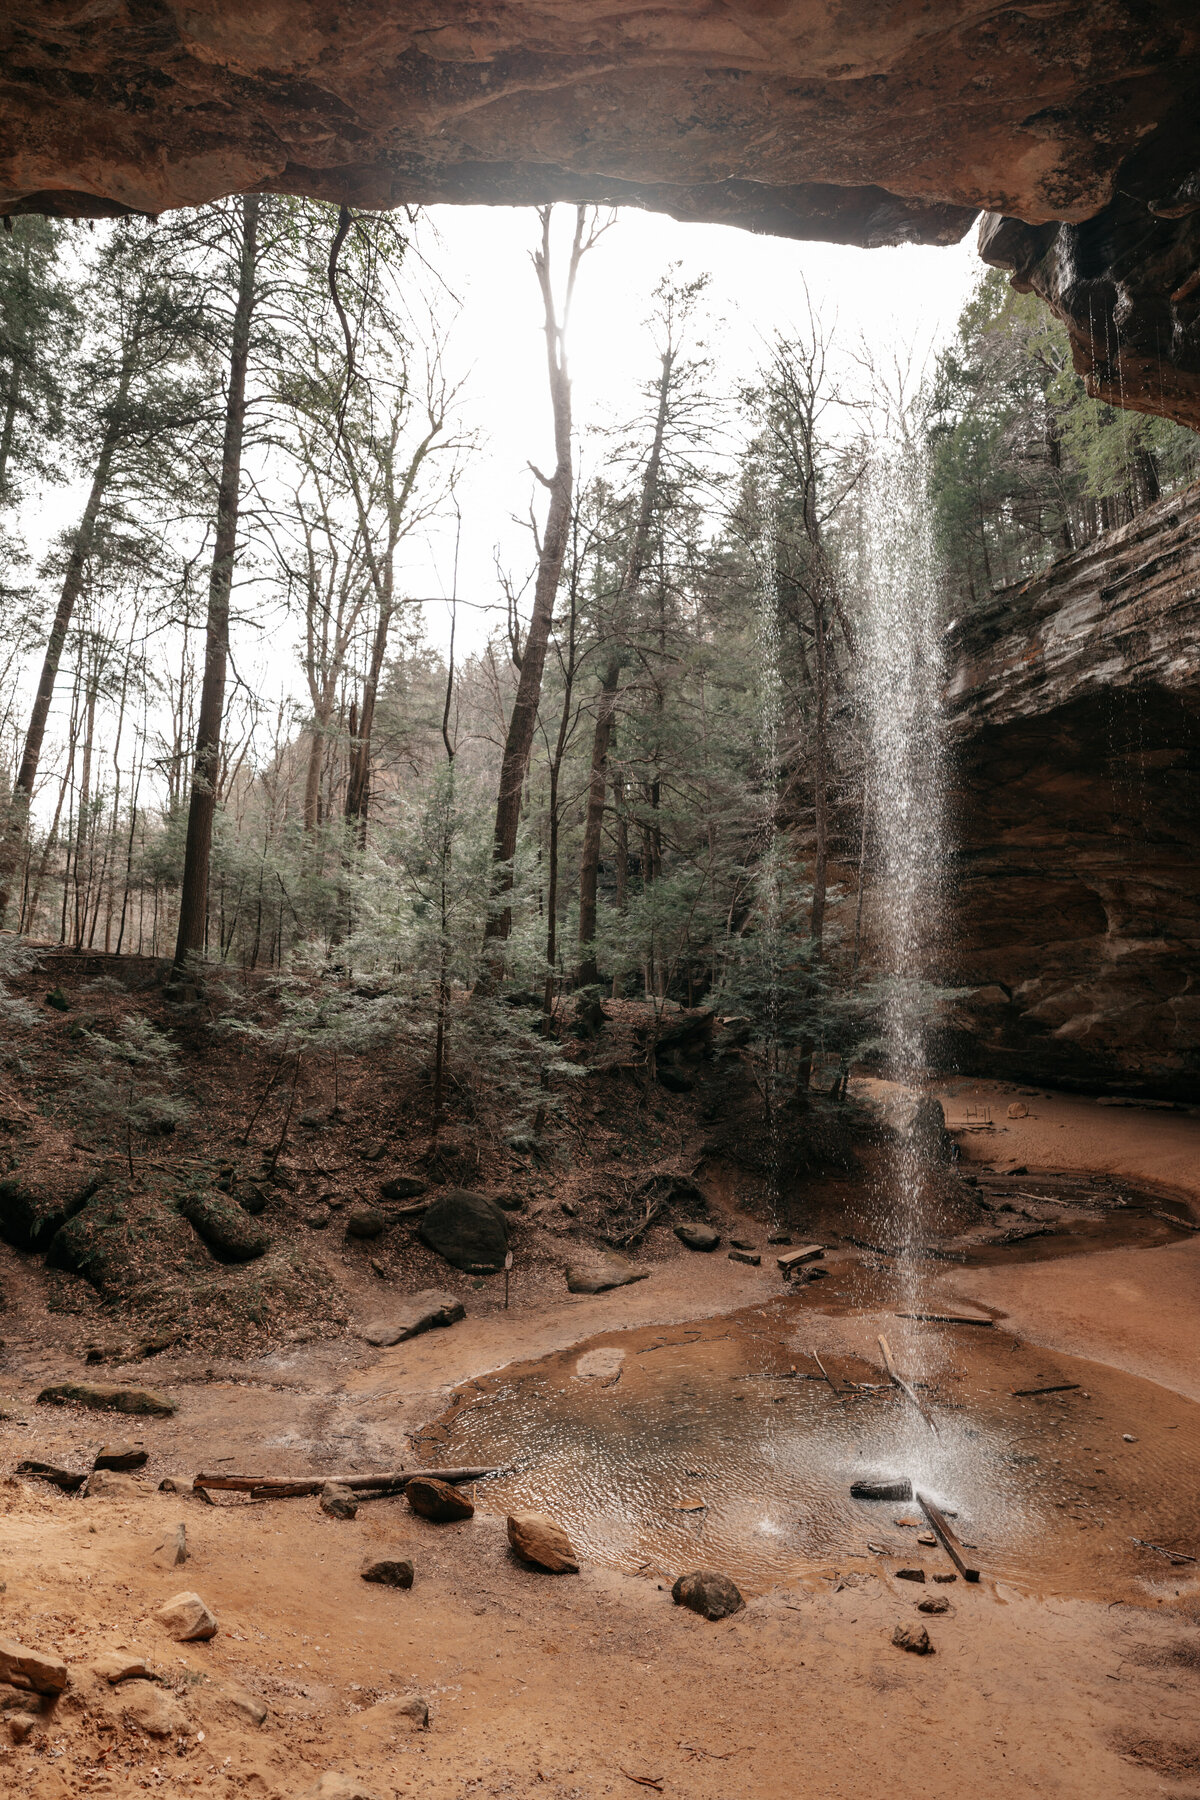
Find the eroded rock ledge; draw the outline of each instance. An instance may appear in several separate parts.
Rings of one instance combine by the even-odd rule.
[[[1200,486],[1194,486],[1055,564],[1023,587],[1002,592],[957,634],[957,663],[949,692],[958,756],[956,808],[960,840],[952,981],[967,988],[955,1052],[967,1069],[1188,1100],[1200,1099]]]

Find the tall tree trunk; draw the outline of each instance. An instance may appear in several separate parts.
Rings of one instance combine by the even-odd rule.
[[[579,933],[580,957],[576,981],[580,987],[597,984],[600,979],[596,956],[597,888],[607,775],[607,762],[622,660],[615,654],[610,656],[602,680],[594,732],[588,798],[579,873]]]
[[[26,734],[22,756],[13,790],[11,812],[0,862],[0,926],[7,911],[12,872],[20,861],[57,674],[76,605],[82,590],[87,561],[93,545],[98,518],[112,474],[114,460],[122,429],[122,419],[133,367],[124,370],[118,395],[98,456],[86,505],[73,539]]]
[[[816,707],[813,769],[815,844],[813,890],[810,927],[815,960],[820,961],[823,955],[823,937],[827,890],[828,838],[827,731],[828,699],[826,625],[824,598],[814,608],[814,625],[816,680]]]
[[[365,832],[370,800],[371,748],[373,721],[394,607],[390,599],[381,604],[368,670],[364,680],[357,734],[351,726],[352,746],[344,816],[355,828],[361,841]]]
[[[615,650],[609,657],[602,680],[594,730],[588,800],[579,876],[579,934],[580,956],[577,978],[579,986],[595,985],[600,980],[595,951],[598,876],[608,758],[622,658]],[[669,347],[662,357],[654,432],[643,478],[633,536],[617,593],[616,620],[618,631],[624,625],[626,614],[641,582],[657,500],[675,357],[674,347]]]
[[[498,979],[502,969],[500,946],[511,934],[512,914],[505,897],[511,893],[523,790],[531,754],[550,628],[568,542],[572,503],[572,416],[571,387],[565,349],[565,333],[579,262],[587,246],[585,240],[586,208],[578,207],[561,319],[554,298],[551,262],[551,207],[541,209],[542,241],[534,260],[542,296],[548,377],[553,417],[556,462],[553,476],[541,478],[549,493],[549,507],[540,547],[533,608],[520,661],[518,686],[509,722],[500,771],[493,843],[492,903],[485,929],[485,943],[492,946],[491,956],[485,955],[484,986]]]
[[[245,393],[258,257],[259,196],[251,194],[242,197],[242,239],[232,336],[221,475],[218,489],[214,551],[210,575],[204,670],[197,727],[175,956],[175,969],[182,971],[190,957],[202,955],[205,943],[209,872],[221,744],[228,656],[230,603],[239,516],[240,482],[246,406]]]

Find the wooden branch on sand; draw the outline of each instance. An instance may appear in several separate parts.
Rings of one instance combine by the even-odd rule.
[[[327,1474],[303,1477],[233,1474],[200,1472],[193,1479],[194,1490],[222,1489],[245,1492],[256,1498],[280,1498],[301,1497],[320,1493],[327,1484],[345,1486],[365,1498],[386,1496],[401,1493],[410,1480],[431,1478],[454,1484],[478,1480],[501,1473],[498,1468],[476,1467],[456,1467],[402,1471],[367,1476],[340,1474]]]
[[[966,1548],[957,1537],[940,1510],[932,1500],[918,1490],[914,1490],[914,1496],[946,1552],[963,1578],[969,1582],[979,1582],[979,1571],[968,1564],[965,1554]]]
[[[892,1381],[907,1397],[929,1426],[934,1435],[940,1435],[936,1421],[909,1383],[900,1375],[894,1364],[889,1346],[885,1336],[879,1335],[878,1341],[887,1373]]]

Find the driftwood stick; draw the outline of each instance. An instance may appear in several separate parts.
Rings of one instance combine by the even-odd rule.
[[[420,1478],[433,1478],[454,1484],[478,1480],[500,1473],[497,1468],[470,1467],[419,1469],[366,1476],[334,1473],[305,1477],[233,1474],[200,1472],[194,1478],[193,1489],[220,1489],[246,1492],[261,1498],[301,1497],[318,1493],[328,1483],[345,1486],[365,1496],[401,1492],[409,1481]]]
[[[887,1372],[893,1383],[902,1391],[925,1420],[934,1435],[940,1435],[936,1421],[909,1383],[901,1376],[895,1367],[887,1340],[884,1336],[880,1335],[878,1341]]]
[[[1063,1383],[1059,1384],[1009,1391],[1015,1397],[1032,1397],[1040,1395],[1061,1393],[1079,1390],[1081,1383]]]
[[[965,1555],[965,1547],[953,1531],[941,1511],[931,1499],[918,1490],[914,1490],[914,1496],[950,1559],[966,1581],[976,1583],[979,1579],[979,1571],[968,1564]]]
[[[841,1397],[841,1391],[827,1372],[818,1354],[814,1351],[813,1356],[822,1377],[830,1387],[836,1397]]]

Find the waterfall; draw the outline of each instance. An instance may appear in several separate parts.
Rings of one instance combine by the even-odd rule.
[[[925,980],[937,961],[944,924],[944,874],[947,842],[946,769],[941,717],[944,675],[938,565],[932,537],[926,459],[919,445],[906,437],[891,440],[875,451],[863,483],[858,560],[859,644],[855,662],[870,794],[869,839],[873,847],[872,909],[875,963],[883,984],[883,1054],[886,1075],[916,1093],[925,1075],[929,987]],[[919,1109],[910,1108],[881,1200],[901,1245],[902,1300],[915,1300],[919,1280],[913,1253],[920,1240],[926,1167]]]

